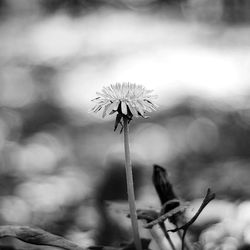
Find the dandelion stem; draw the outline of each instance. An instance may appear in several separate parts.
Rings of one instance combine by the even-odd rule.
[[[125,159],[126,178],[127,182],[128,201],[129,203],[130,215],[133,233],[134,240],[136,248],[136,250],[142,250],[141,242],[139,234],[137,216],[136,211],[135,198],[133,180],[132,167],[130,155],[129,142],[129,135],[128,120],[125,116],[123,119],[124,123],[124,139]]]

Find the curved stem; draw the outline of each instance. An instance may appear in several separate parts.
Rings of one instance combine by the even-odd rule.
[[[172,249],[172,250],[176,250],[176,249],[168,233],[164,224],[164,222],[160,222],[162,223],[159,223],[159,225],[163,232],[170,245]]]
[[[177,233],[182,243],[182,249],[186,248],[188,250],[192,250],[192,248],[191,244],[188,239],[185,238],[185,236],[184,232],[182,233],[181,233],[180,229],[178,232],[177,230]],[[178,226],[178,223],[175,224]]]
[[[132,227],[134,240],[135,244],[137,250],[142,250],[141,242],[139,234],[137,217],[136,210],[135,200],[134,189],[133,180],[132,167],[130,155],[129,142],[129,136],[128,119],[124,117],[123,119],[124,123],[124,140],[125,160],[126,178],[127,184],[127,188],[128,198],[130,213]]]

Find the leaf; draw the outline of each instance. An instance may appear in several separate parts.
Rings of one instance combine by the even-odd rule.
[[[26,226],[21,226],[8,225],[4,226],[0,226],[0,238],[9,237],[13,237],[30,244],[37,245],[49,246],[56,247],[67,250],[85,250],[87,249],[81,247],[70,241],[65,239],[65,238],[55,235],[43,230],[38,228],[34,228]]]
[[[115,132],[117,128],[120,122],[121,122],[122,116],[121,114],[117,114],[115,122],[114,130]]]
[[[175,193],[172,185],[168,179],[167,175],[167,171],[162,167],[158,165],[155,164],[154,166],[153,173],[153,178],[152,176],[154,186],[159,197],[161,201],[162,205],[171,200],[178,199],[178,198]]]

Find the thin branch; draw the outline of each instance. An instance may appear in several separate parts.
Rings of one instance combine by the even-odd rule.
[[[181,241],[182,245],[182,247],[185,246],[187,250],[192,250],[193,248],[190,242],[186,237],[185,239],[185,234],[183,239],[183,233],[181,231],[177,231],[177,233]]]
[[[160,222],[159,225],[163,232],[170,245],[173,250],[177,250],[176,249],[169,235],[167,230],[166,229],[164,222]]]
[[[150,223],[150,222],[155,220],[159,217],[159,213],[154,210],[146,209],[140,209],[142,210],[137,210],[137,218],[140,220],[146,221],[147,222],[143,224],[145,225],[146,223]],[[155,241],[158,245],[161,250],[165,250],[167,248],[162,240],[162,238],[161,234],[159,237],[159,234],[155,228],[153,228],[153,226],[149,228],[151,234]],[[176,250],[176,249],[166,229],[164,222],[156,223],[157,225],[158,223],[161,230],[162,230],[168,242],[172,249],[172,250]]]
[[[160,216],[156,219],[148,223],[144,224],[145,229],[146,228],[150,228],[155,225],[159,223],[163,222],[167,219],[172,217],[174,215],[180,212],[183,212],[186,208],[186,206],[182,205],[183,206],[179,206]]]
[[[212,201],[215,197],[215,193],[211,193],[211,191],[212,190],[208,189],[205,197],[201,205],[196,213],[192,218],[192,219],[182,226],[181,227],[177,227],[174,229],[169,230],[167,231],[175,232],[182,229],[183,230],[187,230],[196,220],[200,214],[210,201]]]
[[[187,222],[187,223],[180,227],[176,227],[175,229],[169,230],[167,231],[170,232],[174,232],[178,231],[183,230],[183,233],[181,238],[182,242],[182,250],[184,250],[185,244],[185,238],[187,231],[191,225],[195,222],[198,217],[203,210],[208,204],[211,201],[215,198],[215,193],[211,193],[210,189],[208,189],[206,194],[205,198],[204,198],[202,203],[195,215],[191,218],[191,220]]]

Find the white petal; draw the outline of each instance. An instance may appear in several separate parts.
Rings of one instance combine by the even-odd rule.
[[[106,93],[96,92],[96,94],[104,98],[108,98],[107,94]]]
[[[90,101],[95,101],[101,98],[102,97],[97,97],[93,99]]]
[[[110,92],[107,88],[103,88],[102,92],[103,90],[103,93],[106,93],[104,94],[108,97],[106,98],[113,99],[112,92],[110,94]]]
[[[95,105],[93,112],[98,113],[96,112],[100,111],[103,106],[101,105],[97,105],[96,107]]]
[[[155,90],[146,90],[145,93],[148,94],[153,92]]]
[[[109,108],[112,103],[111,102],[105,106],[103,112],[102,117],[104,118],[106,116],[108,108]]]
[[[131,112],[133,116],[138,117],[138,113],[135,108],[134,108],[130,102],[127,102],[128,107]]]
[[[150,112],[156,110],[156,109],[153,104],[149,103],[148,101],[144,100],[143,103],[146,108],[147,106],[147,110],[150,110]]]
[[[158,97],[158,95],[149,95],[145,96],[145,99],[157,99]]]
[[[144,113],[144,111],[140,104],[137,102],[135,102],[136,109],[140,114],[141,115],[145,114]]]
[[[116,83],[116,87],[117,91],[116,94],[117,92],[117,97],[118,99],[121,98],[121,84],[120,83]]]
[[[145,102],[149,103],[152,107],[155,111],[159,106],[149,100],[145,99]]]
[[[144,112],[149,110],[147,108],[146,106],[145,106],[143,101],[139,100],[137,100],[138,105],[141,107]]]
[[[115,111],[117,110],[119,103],[119,101],[116,101],[112,103],[107,110],[107,114],[110,114],[110,112]]]

